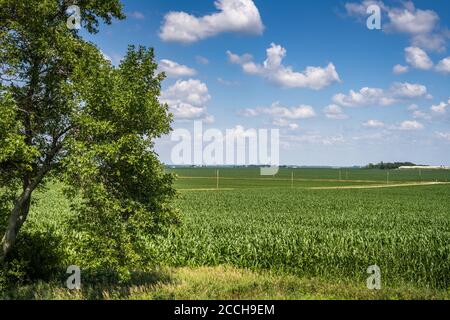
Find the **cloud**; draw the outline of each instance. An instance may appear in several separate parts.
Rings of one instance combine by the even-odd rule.
[[[116,66],[120,64],[123,59],[123,56],[119,54],[115,53],[114,53],[110,55],[105,53],[106,52],[101,51],[101,53],[105,59],[109,61],[114,65]]]
[[[145,19],[145,15],[142,12],[136,11],[129,13],[128,16],[132,17],[132,18],[140,20]]]
[[[411,99],[425,97],[429,98],[428,94],[427,93],[427,87],[423,85],[417,84],[412,84],[407,82],[401,83],[397,82],[392,85],[390,89],[390,94],[393,98],[404,99]]]
[[[231,63],[244,65],[245,64],[249,63],[253,60],[253,56],[249,54],[245,54],[240,56],[229,51],[227,51],[228,58]]]
[[[340,82],[339,76],[333,63],[329,63],[325,68],[308,66],[303,72],[295,72],[292,67],[283,65],[282,61],[286,56],[287,50],[279,45],[272,43],[270,48],[267,49],[267,59],[261,64],[253,63],[253,57],[249,54],[245,54],[241,56],[235,54],[229,51],[227,53],[230,62],[236,64],[240,65],[245,73],[262,77],[280,86],[290,88],[308,88],[318,90],[325,88],[335,82]]]
[[[390,138],[389,137],[387,134],[387,131],[383,132],[379,132],[367,134],[364,134],[352,137],[353,140],[356,141],[385,141]]]
[[[209,60],[205,57],[201,56],[197,55],[199,56],[196,56],[196,59],[197,63],[204,65],[208,65],[209,64]]]
[[[440,72],[445,74],[450,73],[450,57],[444,58],[435,66],[433,62],[430,58],[426,52],[418,47],[409,47],[405,49],[405,55],[407,63],[411,65],[414,68],[422,70],[429,70],[433,68],[434,65],[434,71]],[[402,73],[404,67],[397,64],[394,68],[394,73],[398,74]]]
[[[244,126],[240,125],[236,125],[235,127],[231,129],[227,129],[226,134],[226,138],[229,139],[249,138],[257,138],[257,132],[254,130],[250,129],[246,130]]]
[[[429,34],[433,32],[437,26],[439,21],[439,17],[434,11],[430,10],[426,10],[416,9],[410,1],[409,5],[402,8],[392,8],[388,9],[388,15],[390,22],[386,27],[386,30],[393,32],[404,33],[414,35],[418,35]]]
[[[413,113],[413,117],[416,119],[418,119],[431,120],[431,116],[428,114],[420,110],[415,110]]]
[[[397,75],[407,73],[409,71],[409,67],[407,66],[405,66],[398,64],[393,67],[393,73]]]
[[[417,121],[403,121],[398,128],[400,130],[409,131],[420,130],[424,128],[423,124]]]
[[[349,94],[347,95],[341,93],[337,94],[332,98],[333,102],[339,105],[347,107],[351,107],[366,106],[371,104],[378,105],[387,105],[393,102],[390,100],[385,100],[384,94],[384,90],[378,88],[374,88],[364,87],[358,92],[353,91],[355,90],[350,90]]]
[[[358,18],[365,18],[368,16],[367,13],[367,8],[372,5],[377,5],[384,10],[388,9],[387,8],[382,1],[370,0],[365,0],[360,3],[346,3],[345,6],[346,11],[349,16],[354,16]]]
[[[436,71],[443,73],[450,73],[450,57],[447,57],[439,62],[436,66]]]
[[[450,98],[448,102],[442,102],[436,105],[432,105],[430,108],[430,112],[428,113],[421,110],[419,110],[418,106],[415,106],[415,108],[409,108],[410,111],[413,111],[412,116],[416,119],[432,120],[434,116],[435,117],[438,117],[443,115],[447,113],[447,110],[450,106]]]
[[[209,94],[208,88],[205,84],[198,80],[189,79],[185,81],[179,80],[167,89],[162,91],[160,99],[162,103],[167,103],[176,120],[204,120],[208,122],[212,122],[213,118],[207,114],[207,109],[205,105],[210,101],[211,97]]]
[[[442,52],[446,50],[446,38],[444,35],[440,34],[420,34],[413,37],[411,43],[414,46],[424,48],[427,50],[431,51]]]
[[[217,81],[223,85],[228,86],[234,86],[239,85],[239,82],[235,81],[226,80],[220,77],[216,79],[218,80]]]
[[[260,115],[261,113],[256,109],[247,108],[239,111],[238,114],[239,115],[246,117],[256,117]]]
[[[256,117],[264,115],[269,116],[272,120],[272,124],[276,126],[283,127],[288,127],[293,130],[298,129],[299,125],[294,121],[312,118],[316,116],[316,113],[312,107],[307,105],[302,105],[295,107],[286,107],[282,106],[279,102],[274,102],[270,107],[250,108],[244,109],[239,111],[238,114],[242,116],[249,117]]]
[[[192,43],[215,36],[221,33],[231,32],[262,35],[264,28],[258,9],[252,0],[216,0],[215,5],[219,12],[201,17],[197,17],[193,15],[183,12],[170,12],[164,17],[164,21],[160,31],[160,37],[163,41],[185,43]]]
[[[364,128],[365,127],[372,128],[381,128],[385,126],[385,125],[382,121],[376,120],[368,120],[367,122],[363,123]]]
[[[432,68],[434,64],[433,63],[425,51],[424,51],[418,47],[409,47],[405,49],[405,55],[407,63],[411,65],[413,67],[417,69],[426,70],[428,70]]]
[[[396,82],[387,90],[377,88],[363,87],[358,93],[352,90],[346,95],[342,93],[336,94],[332,99],[334,103],[346,107],[357,107],[373,105],[382,106],[387,106],[409,99],[428,97],[426,86],[418,84],[402,83]]]
[[[332,104],[332,105],[327,106],[323,111],[328,119],[340,120],[344,120],[349,118],[349,116],[344,113],[342,108],[340,106]]]
[[[263,109],[263,112],[270,115],[282,118],[293,119],[297,120],[298,119],[306,119],[311,118],[317,116],[314,110],[311,106],[303,105],[297,107],[289,108],[283,107],[278,104],[274,104],[269,108]]]
[[[436,136],[441,139],[443,139],[449,141],[450,141],[450,132],[436,132]]]
[[[439,62],[435,67],[433,62],[430,58],[426,52],[418,47],[409,47],[405,49],[405,55],[407,63],[413,67],[417,69],[425,70],[429,70],[433,68],[433,65],[435,71],[446,74],[450,72],[450,57],[445,58],[439,61]],[[394,68],[394,73],[398,74],[402,73],[404,67],[397,64]],[[408,71],[407,69],[404,71]]]
[[[165,72],[165,74],[169,77],[173,77],[177,78],[182,77],[190,77],[196,75],[196,70],[195,70],[184,65],[179,64],[176,62],[170,60],[164,59],[160,61],[159,66],[159,72]]]
[[[414,111],[419,109],[419,106],[415,104],[411,104],[408,108],[409,111]]]
[[[325,136],[318,133],[310,132],[312,133],[308,133],[301,135],[286,135],[282,137],[285,142],[298,144],[302,144],[302,145],[306,143],[310,144],[317,145],[331,146],[345,143],[346,141],[343,135]]]
[[[112,62],[112,58],[108,55],[102,51],[100,51],[104,59],[109,61]]]
[[[244,116],[253,117],[261,115],[268,115],[272,117],[277,118],[295,120],[312,118],[316,116],[314,109],[310,106],[306,105],[302,105],[295,107],[290,108],[282,106],[279,102],[274,102],[271,106],[267,108],[245,109],[239,112],[239,114]]]
[[[430,108],[432,112],[433,113],[437,115],[442,115],[446,113],[447,111],[447,109],[450,105],[450,101],[449,99],[448,103],[442,102],[440,104],[431,106],[431,108]]]
[[[293,123],[285,119],[274,119],[272,122],[273,125],[280,127],[287,127],[292,130],[296,130],[300,127],[299,126],[297,123]]]
[[[381,1],[366,0],[359,3],[346,3],[345,8],[348,15],[358,18],[358,20],[365,20],[368,16],[366,11],[369,6],[374,4],[380,7],[385,18],[388,22],[384,24],[383,31],[387,33],[396,33],[405,34],[410,37],[410,42],[412,46],[420,47],[432,51],[444,51],[446,46],[446,30],[441,28],[439,24],[440,20],[439,16],[435,11],[418,9],[415,6],[412,1],[403,1],[399,7],[391,7],[386,5]]]

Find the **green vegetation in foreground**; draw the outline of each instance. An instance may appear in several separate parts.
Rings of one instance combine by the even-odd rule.
[[[3,298],[12,299],[45,299],[49,300],[64,299],[148,300],[190,300],[194,299],[207,300],[306,300],[361,299],[405,300],[422,299],[449,299],[449,295],[442,291],[430,289],[420,289],[410,286],[405,286],[394,288],[384,288],[378,291],[369,291],[362,285],[357,285],[347,282],[329,282],[318,279],[308,279],[286,274],[278,275],[266,272],[254,272],[244,269],[239,269],[227,266],[217,266],[219,267],[181,268],[167,268],[147,274],[135,280],[132,284],[125,286],[116,286],[106,285],[84,287],[79,291],[69,291],[57,283],[39,283],[21,287],[6,294]]]
[[[182,227],[172,232],[168,238],[162,238],[153,248],[153,254],[161,264],[176,267],[188,266],[192,267],[211,266],[226,264],[254,270],[268,270],[305,277],[313,277],[333,281],[345,279],[359,283],[365,283],[367,277],[366,270],[368,266],[376,264],[382,268],[384,285],[391,287],[405,283],[425,288],[429,287],[447,290],[450,283],[450,217],[449,184],[408,188],[345,190],[312,190],[275,188],[236,190],[217,192],[184,192],[178,204],[184,214]]]
[[[276,187],[254,188],[250,185],[233,190],[220,190],[216,192],[195,191],[181,192],[177,205],[182,211],[182,226],[171,231],[169,235],[147,243],[146,249],[156,264],[170,271],[170,281],[159,281],[155,284],[137,284],[126,289],[127,295],[111,286],[86,292],[75,298],[158,298],[162,299],[189,298],[232,298],[329,299],[435,299],[450,298],[450,185],[445,185],[375,189],[339,190],[310,190],[299,188]],[[55,184],[39,197],[37,208],[31,215],[27,230],[46,230],[53,225],[61,236],[67,231],[60,226],[71,214],[68,203],[62,198],[60,185]],[[65,298],[68,293],[58,285],[42,284],[17,288],[13,294],[27,298],[27,290],[36,290],[38,298]],[[365,289],[367,267],[374,264],[381,266],[383,290],[376,294]],[[216,276],[224,265],[230,266],[223,277]],[[96,290],[105,291],[107,296],[94,296]],[[233,278],[229,273],[243,275]],[[237,173],[236,169],[229,173]]]

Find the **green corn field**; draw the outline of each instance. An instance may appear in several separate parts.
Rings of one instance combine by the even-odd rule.
[[[183,214],[183,226],[173,231],[168,238],[162,238],[151,246],[159,263],[175,266],[213,266],[225,264],[258,270],[270,270],[303,276],[324,278],[338,281],[344,279],[359,282],[364,287],[368,266],[377,265],[381,268],[383,282],[387,285],[399,285],[407,282],[422,287],[445,288],[450,287],[450,185],[410,186],[394,188],[314,190],[309,187],[343,185],[372,185],[386,173],[376,171],[352,170],[351,175],[370,182],[308,181],[294,181],[294,188],[290,188],[287,170],[274,178],[257,177],[254,170],[236,169],[222,170],[225,177],[220,183],[224,190],[214,190],[214,176],[201,178],[213,171],[206,169],[187,169],[178,171],[178,175],[187,175],[192,179],[180,179],[178,183],[181,190],[179,204]],[[331,179],[337,170],[298,170],[297,176],[320,179]],[[400,182],[412,181],[415,172],[400,172],[391,175]],[[428,172],[429,180],[439,180],[439,172]],[[201,187],[213,189],[194,189]]]

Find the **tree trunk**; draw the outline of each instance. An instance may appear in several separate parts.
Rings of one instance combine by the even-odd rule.
[[[30,207],[31,200],[31,196],[34,189],[32,185],[31,185],[26,188],[18,199],[10,215],[7,228],[1,242],[1,247],[0,262],[3,262],[8,255],[14,247],[17,237],[19,231],[26,219],[28,215]]]
[[[41,182],[46,175],[52,168],[51,164],[55,156],[60,150],[62,148],[62,144],[58,144],[59,137],[55,139],[54,138],[53,147],[49,153],[48,153],[43,165],[33,180],[29,175],[24,176],[23,187],[23,191],[19,198],[17,199],[14,207],[10,215],[7,228],[1,242],[0,263],[3,263],[14,247],[17,237],[17,235],[27,218],[29,212],[32,193]],[[70,128],[63,132],[63,134],[69,130]]]

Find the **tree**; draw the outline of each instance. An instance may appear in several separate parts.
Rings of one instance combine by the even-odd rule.
[[[115,257],[116,265],[122,265],[137,252],[140,239],[159,231],[177,221],[177,211],[170,205],[175,192],[172,186],[173,177],[165,173],[154,149],[153,140],[170,132],[171,116],[166,105],[159,103],[160,84],[165,75],[158,74],[153,49],[130,47],[120,66],[114,67],[95,46],[82,39],[78,32],[67,27],[69,16],[67,8],[76,2],[80,9],[80,25],[91,33],[97,32],[100,20],[108,24],[115,18],[124,19],[119,0],[104,1],[100,0],[0,0],[0,190],[5,190],[0,207],[5,217],[5,231],[1,243],[0,261],[4,261],[14,247],[18,235],[28,216],[33,192],[51,179],[59,179],[69,187],[66,194],[81,199],[74,208],[78,213],[76,217],[80,239],[88,243],[92,250],[98,249],[94,244],[103,241],[109,243],[105,253]]]

